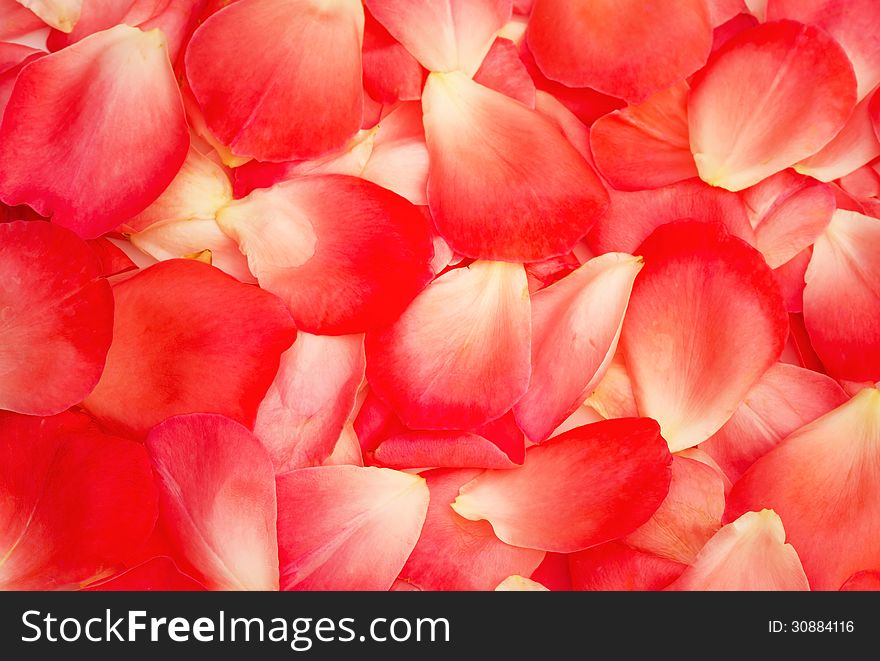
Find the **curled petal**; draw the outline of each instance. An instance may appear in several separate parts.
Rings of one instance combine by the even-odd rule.
[[[563,553],[574,552],[621,537],[644,523],[657,509],[669,490],[671,456],[655,422],[647,419],[619,419],[599,422],[572,430],[527,450],[523,467],[510,470],[488,470],[461,487],[460,494],[451,506],[458,514],[468,519],[489,521],[499,539],[513,545]]]
[[[875,102],[873,98],[878,97],[877,92],[872,92],[858,103],[845,125],[830,142],[815,154],[793,166],[797,171],[822,181],[827,182],[846,176],[880,156],[880,141],[876,134],[875,123],[872,122],[871,108],[880,107],[880,101]]]
[[[614,354],[634,281],[642,267],[642,259],[619,253],[607,253],[591,260],[572,273],[532,296],[532,368],[528,391],[514,408],[517,421],[531,441],[542,442],[575,410],[600,382]]]
[[[766,20],[790,19],[814,25],[825,30],[841,45],[852,62],[858,82],[858,95],[861,100],[880,82],[880,6],[872,0],[763,0],[766,10]]]
[[[448,271],[428,286],[389,328],[366,335],[367,377],[372,389],[413,429],[473,430],[509,411],[525,392],[529,381],[530,326],[528,288],[523,266],[502,262],[474,262],[469,266]]]
[[[432,431],[402,430],[392,434],[378,445],[374,453],[375,460],[385,466],[403,469],[415,467],[460,468],[512,468],[523,463],[525,449],[523,433],[517,426],[513,416],[508,414],[479,428],[475,432],[461,431]]]
[[[188,137],[180,95],[168,58],[164,37],[159,30],[147,32],[121,25],[88,37],[60,52],[48,55],[27,65],[19,75],[0,125],[0,199],[9,204],[27,204],[56,223],[68,227],[84,238],[95,238],[142,211],[166,189],[183,163],[187,152]]]
[[[704,463],[675,455],[672,464],[672,478],[667,496],[649,520],[625,538],[626,543],[637,549],[684,564],[690,564],[704,545],[720,528],[725,506],[725,483],[719,472]]]
[[[822,30],[791,21],[780,21],[761,25],[738,35],[713,54],[705,68],[694,78],[688,105],[691,147],[701,178],[712,185],[739,191],[814,154],[827,144],[844,126],[856,103],[856,83],[851,64],[841,47]]]
[[[419,537],[428,507],[429,494],[423,477],[385,469],[350,466],[327,466],[296,470],[278,476],[278,532],[282,590],[388,590],[399,574]]]
[[[267,448],[278,473],[309,466],[320,465],[332,454],[345,424],[355,404],[355,398],[364,374],[363,335],[333,336],[321,336],[299,333],[295,344],[281,356],[278,373],[258,409],[254,431]]]

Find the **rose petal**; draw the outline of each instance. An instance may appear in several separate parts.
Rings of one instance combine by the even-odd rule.
[[[675,452],[705,441],[728,420],[754,383],[778,360],[787,338],[787,317],[774,276],[758,252],[714,223],[678,222],[659,227],[638,250],[646,264],[634,286],[620,339],[640,413],[657,419],[670,446]]]
[[[439,277],[418,296],[393,325],[381,331],[366,335],[367,378],[374,391],[393,408],[407,426],[414,429],[440,429],[473,430],[506,413],[526,391],[529,379],[530,326],[527,282],[523,266],[501,262],[474,262],[470,266],[449,271]]]
[[[543,551],[519,548],[505,544],[496,537],[487,521],[470,521],[459,516],[450,506],[457,496],[461,486],[480,474],[479,470],[468,469],[452,470],[439,469],[424,474],[430,493],[430,502],[420,538],[400,575],[402,579],[424,590],[491,590],[511,574],[530,575],[545,555]]]
[[[705,64],[711,47],[712,27],[704,0],[659,0],[647,7],[638,0],[573,0],[569,2],[550,0],[535,0],[527,34],[528,44],[540,68],[548,77],[571,87],[589,87],[636,103],[690,75]]]
[[[563,553],[578,551],[623,536],[647,521],[667,495],[671,476],[671,457],[654,421],[646,419],[622,419],[600,422],[578,428],[527,450],[524,466],[511,470],[487,470],[463,486],[452,507],[460,515],[468,519],[489,521],[499,539],[513,545]]]
[[[752,591],[809,591],[809,585],[797,553],[791,544],[785,544],[785,531],[778,515],[770,509],[759,512],[747,512],[735,521],[725,526],[707,543],[691,566],[667,589],[671,590]]]
[[[317,0],[240,0],[225,7],[206,20],[194,33],[185,54],[187,78],[211,132],[237,156],[253,157],[263,161],[280,161],[318,156],[340,146],[359,129],[363,114],[363,96],[361,59],[364,19],[362,4],[356,0],[328,3]]]
[[[734,486],[729,496],[726,517],[731,520],[743,512],[765,508],[773,508],[784,521],[789,541],[796,548],[812,588],[816,590],[836,590],[855,572],[868,567],[880,566],[880,539],[876,523],[880,514],[880,487],[877,449],[880,445],[880,391],[870,388],[863,390],[848,402],[795,432],[751,466]]]
[[[278,530],[282,590],[388,590],[396,579],[419,537],[428,507],[429,492],[422,477],[386,469],[345,466],[326,466],[292,471],[277,477],[279,511]]]
[[[123,564],[123,560],[145,542],[157,519],[157,496],[147,456],[142,445],[129,440],[104,434],[90,427],[87,419],[68,413],[50,418],[40,418],[0,412],[0,581],[0,588],[7,590],[40,590],[73,588]]]
[[[481,85],[457,73],[429,75],[423,95],[424,123],[430,162],[428,200],[437,229],[457,253],[470,257],[512,261],[536,261],[569,252],[606,208],[607,194],[590,167],[554,125],[540,114],[504,95]]]
[[[191,412],[220,413],[250,427],[253,423],[256,411],[275,375],[281,353],[290,346],[295,336],[294,326],[282,303],[272,295],[239,282],[210,266],[191,260],[171,260],[154,265],[115,285],[113,291],[116,307],[112,344],[102,378],[84,404],[91,413],[107,423],[140,435],[169,416]]]
[[[217,590],[272,590],[278,588],[278,554],[276,536],[276,501],[274,473],[270,459],[257,438],[238,423],[219,415],[194,414],[169,418],[154,428],[147,438],[146,445],[160,484],[162,517],[175,547],[202,575],[197,577],[207,588]]]
[[[532,296],[532,368],[528,391],[513,408],[517,421],[532,442],[541,442],[580,405],[602,379],[614,354],[634,280],[642,267],[642,259],[619,253],[607,253],[588,262],[569,275]]]
[[[0,343],[0,408],[32,415],[50,415],[59,413],[81,401],[98,383],[112,338],[114,304],[107,281],[98,279],[100,264],[88,245],[66,229],[43,222],[14,221],[0,225]]]
[[[713,54],[705,68],[694,78],[688,105],[691,147],[701,178],[712,185],[739,191],[816,153],[843,128],[856,103],[856,86],[852,66],[840,46],[822,30],[791,21],[781,21],[761,25],[738,35]]]
[[[91,36],[58,53],[48,55],[27,65],[20,73],[0,125],[0,198],[9,205],[26,204],[85,238],[96,238],[143,210],[169,185],[186,157],[188,138],[180,95],[168,59],[164,37],[159,30],[145,33],[127,26],[118,26]]]

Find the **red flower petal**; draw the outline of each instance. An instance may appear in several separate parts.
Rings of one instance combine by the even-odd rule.
[[[719,472],[703,463],[676,455],[672,463],[672,478],[667,496],[649,520],[625,538],[627,544],[637,549],[671,560],[685,564],[693,562],[699,551],[720,527],[725,507],[725,483]]]
[[[626,102],[621,99],[604,94],[588,87],[575,88],[566,86],[546,77],[538,67],[527,45],[527,41],[523,40],[520,46],[520,56],[534,82],[537,89],[549,94],[560,102],[581,121],[588,126],[592,125],[598,118],[608,113],[626,106]]]
[[[880,571],[862,571],[856,573],[848,579],[840,589],[843,591],[880,591]]]
[[[276,501],[274,473],[270,459],[257,438],[238,423],[219,415],[194,414],[174,417],[161,423],[150,432],[146,445],[161,486],[161,508],[163,520],[175,549],[202,575],[196,577],[210,590],[270,590],[278,588],[278,555],[276,537]]]
[[[880,6],[873,0],[771,0],[766,3],[766,19],[771,21],[785,18],[815,25],[827,31],[843,47],[853,64],[858,81],[859,99],[864,98],[880,81],[880,15]]]
[[[26,204],[85,238],[95,238],[143,210],[168,186],[183,162],[187,151],[188,138],[180,95],[169,63],[163,35],[157,30],[146,33],[127,26],[119,26],[89,37],[60,52],[33,61],[21,71],[5,111],[0,132],[0,197],[8,204]]]
[[[50,415],[59,413],[81,401],[98,383],[112,338],[113,318],[113,300],[108,283],[99,279],[99,263],[88,245],[67,230],[42,222],[15,221],[0,224],[0,311],[0,408],[33,415]]]
[[[770,509],[759,512],[749,512],[723,528],[707,543],[694,562],[668,589],[673,590],[748,591],[809,591],[809,585],[797,553],[791,544],[785,544],[785,531],[778,515]]]
[[[761,25],[738,35],[713,54],[706,67],[693,81],[688,107],[691,148],[701,177],[708,183],[734,191],[741,190],[816,153],[842,129],[856,104],[856,86],[852,66],[840,46],[823,31],[790,20]]]
[[[786,263],[816,240],[828,224],[835,209],[835,199],[830,187],[808,177],[799,175],[791,170],[784,170],[743,191],[741,195],[749,214],[751,222],[755,230],[755,245],[763,254],[769,266],[774,269]]]
[[[211,132],[237,156],[253,157],[265,161],[280,161],[317,156],[339,147],[359,129],[363,113],[361,51],[364,17],[361,3],[355,0],[328,3],[317,0],[239,0],[215,13],[196,30],[188,45],[185,57],[187,78]]]
[[[658,0],[647,7],[639,0],[572,0],[566,3],[555,0],[536,0],[527,31],[528,44],[538,64],[547,77],[571,87],[588,87],[637,103],[692,74],[706,62],[712,42],[712,27],[704,0]]]
[[[488,470],[463,486],[452,507],[460,515],[471,520],[488,520],[501,541],[518,546],[565,553],[577,551],[624,536],[647,521],[667,495],[671,477],[670,466],[672,459],[654,421],[646,419],[620,419],[600,422],[578,428],[527,450],[524,466],[511,470]]]
[[[517,421],[531,441],[541,442],[581,404],[602,379],[615,351],[634,280],[642,267],[642,259],[619,253],[607,253],[588,262],[569,275],[532,296],[532,368],[528,391],[514,408]]]
[[[673,452],[691,447],[707,439],[728,420],[754,383],[777,361],[787,338],[788,321],[778,287],[761,254],[714,223],[678,222],[659,227],[638,250],[646,264],[635,284],[620,339],[640,413],[657,419]]]
[[[294,345],[282,355],[278,372],[258,410],[254,430],[269,452],[277,473],[309,466],[319,465],[331,455],[355,403],[355,397],[364,374],[363,335],[337,336],[315,336],[300,332]]]
[[[804,290],[804,317],[812,344],[822,362],[833,375],[855,381],[880,380],[880,263],[876,260],[880,250],[880,220],[845,210],[838,210],[824,233],[815,243],[811,261],[806,273],[806,286]]]
[[[50,418],[28,417],[0,411],[0,528],[0,588],[22,590],[70,588],[89,581],[103,572],[118,567],[126,557],[145,542],[157,520],[156,491],[146,453],[140,444],[113,436],[106,435],[88,427],[88,420],[69,413]]]
[[[0,120],[2,118],[4,111],[12,92],[18,74],[25,65],[43,56],[44,52],[30,47],[15,43],[0,43]],[[14,0],[7,0],[13,3]]]
[[[880,514],[880,482],[878,476],[880,437],[880,391],[866,388],[848,402],[791,435],[776,448],[757,461],[734,486],[728,498],[727,518],[731,519],[748,510],[772,507],[784,521],[789,540],[797,550],[812,588],[818,590],[837,590],[855,571],[880,566],[880,540],[876,523]]]
[[[525,449],[523,436],[512,415],[508,414],[479,428],[475,432],[461,431],[435,431],[401,430],[382,441],[374,451],[374,459],[384,466],[403,469],[419,467],[468,468],[512,468],[523,463]]]
[[[366,4],[369,10],[385,27],[428,71],[443,72],[459,70],[468,75],[474,74],[491,46],[497,31],[510,19],[512,7],[511,0],[441,0],[434,2],[425,2],[421,0],[367,0]]]
[[[875,132],[875,126],[872,122],[870,110],[874,97],[880,98],[876,93],[871,93],[860,101],[844,126],[836,136],[818,152],[794,166],[797,171],[825,182],[829,182],[847,175],[880,156],[880,143]],[[874,107],[880,107],[880,101],[874,103]]]
[[[296,470],[279,476],[277,480],[279,510],[278,531],[282,590],[389,590],[418,540],[427,511],[429,495],[424,478],[388,469],[347,466],[329,466]]]
[[[479,470],[432,470],[424,474],[430,493],[430,502],[420,538],[400,574],[401,579],[415,585],[424,590],[491,590],[511,574],[530,575],[545,556],[543,551],[508,546],[496,537],[487,521],[470,521],[459,516],[450,506],[458,494],[461,486],[480,474]]]
[[[530,326],[527,282],[523,266],[501,262],[474,262],[469,267],[454,269],[440,276],[419,295],[391,327],[366,336],[367,377],[372,389],[393,408],[407,426],[414,429],[440,429],[473,430],[506,413],[526,391],[529,379]]]
[[[437,229],[457,253],[471,257],[515,261],[536,261],[569,252],[606,208],[607,196],[599,180],[582,157],[549,120],[505,95],[480,85],[460,73],[430,74],[423,95],[424,121],[430,164],[428,199]]]
[[[497,38],[474,76],[474,81],[486,87],[493,89],[521,102],[531,108],[535,108],[535,95],[536,89],[527,69],[519,57],[519,49],[512,41],[502,38]]]
[[[322,334],[353,334],[384,325],[394,320],[431,279],[432,237],[427,221],[415,207],[399,196],[361,179],[339,175],[323,175],[290,180],[266,190],[256,190],[246,198],[228,205],[218,213],[217,220],[223,231],[236,240],[263,288],[276,294],[287,304],[299,328],[307,332]]]
[[[292,322],[281,302],[272,295],[240,283],[212,267],[190,260],[170,260],[151,267],[114,286],[116,309],[112,343],[102,378],[85,403],[90,412],[108,423],[140,435],[171,415],[196,412],[221,413],[248,426],[253,424],[256,411],[277,370],[279,357],[296,337]]]
[[[365,12],[365,23],[363,45],[363,74],[365,91],[375,100],[384,104],[392,104],[402,100],[416,100],[420,98],[423,79],[423,70],[417,61],[369,12]]]
[[[846,393],[833,379],[817,372],[778,362],[752,387],[742,403],[727,423],[714,435],[699,446],[717,462],[728,477],[735,481],[757,460],[775,447],[788,435],[847,401]]]
[[[615,189],[632,191],[661,187],[698,176],[688,137],[687,103],[688,85],[683,81],[654,94],[642,103],[618,110],[597,120],[590,131],[590,143],[598,170]]]
[[[634,254],[645,239],[659,226],[678,220],[685,219],[720,223],[732,234],[754,244],[754,233],[741,200],[734,194],[719,188],[711,187],[696,178],[658,189],[634,192],[624,192],[610,191],[611,203],[607,212],[599,219],[587,238],[590,247],[597,253],[616,251]]]
[[[572,578],[572,589],[580,591],[598,591],[603,590],[626,591],[654,591],[663,589],[678,577],[686,566],[676,562],[634,549],[623,543],[614,541],[570,555],[569,559]]]

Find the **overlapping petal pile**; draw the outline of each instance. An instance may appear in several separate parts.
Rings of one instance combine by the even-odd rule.
[[[508,590],[512,589],[831,590],[876,588],[880,561],[880,14],[874,0],[163,0],[0,0],[0,587],[5,589]]]

